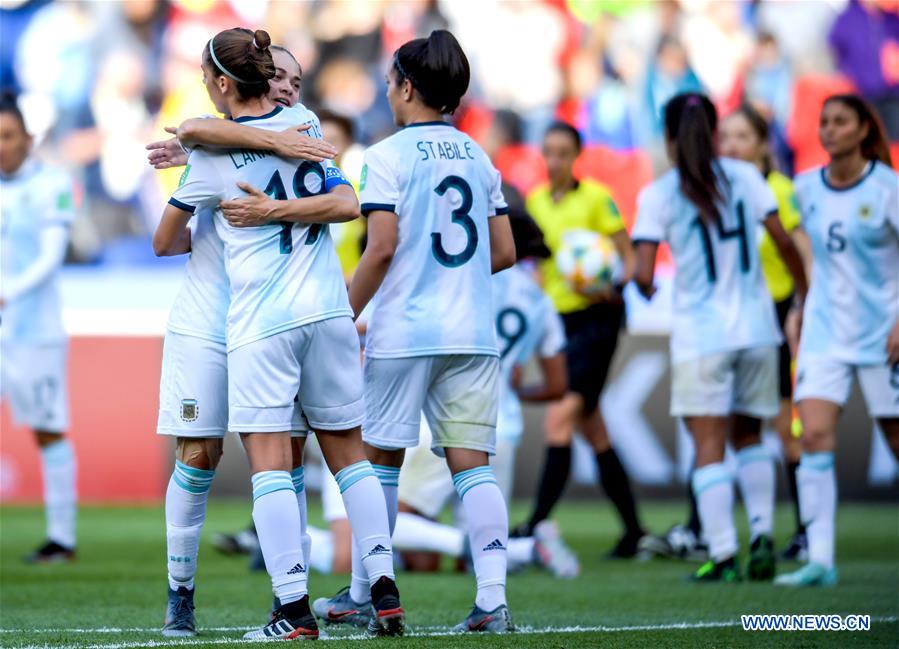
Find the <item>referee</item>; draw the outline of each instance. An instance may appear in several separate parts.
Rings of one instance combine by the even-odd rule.
[[[547,518],[564,490],[570,471],[573,431],[580,430],[595,452],[602,487],[616,508],[626,531],[610,553],[609,557],[624,558],[635,556],[638,541],[644,533],[639,521],[629,479],[612,446],[599,407],[599,399],[612,361],[620,330],[625,320],[625,311],[620,289],[632,276],[634,265],[632,246],[619,212],[608,190],[596,182],[574,178],[573,165],[581,150],[581,139],[577,130],[562,121],[549,126],[543,138],[543,153],[550,182],[534,189],[527,199],[526,208],[541,228],[553,256],[542,264],[544,287],[564,321],[568,344],[566,352],[570,391],[548,408],[544,426],[547,448],[543,472],[531,519],[516,530],[520,535],[529,534],[537,523]],[[619,285],[604,295],[589,295],[575,291],[557,269],[554,256],[562,244],[566,233],[575,230],[591,230],[611,239],[624,263],[624,273]]]

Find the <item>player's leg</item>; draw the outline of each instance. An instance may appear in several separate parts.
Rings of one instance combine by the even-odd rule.
[[[876,419],[893,454],[899,461],[899,362],[890,366],[864,366],[858,368],[858,377],[870,416]]]
[[[338,484],[354,537],[354,546],[360,557],[360,570],[366,574],[374,615],[368,630],[375,635],[402,635],[404,628],[404,615],[395,581],[390,533],[390,519],[385,499],[384,484],[394,490],[402,456],[402,450],[391,449],[375,458],[381,462],[376,470],[366,456],[363,448],[360,425],[365,417],[362,375],[358,362],[359,354],[358,335],[350,317],[340,317],[307,325],[311,338],[303,358],[305,380],[299,389],[299,398],[310,425],[316,433],[324,457]]]
[[[303,458],[306,431],[291,433],[291,478],[294,486],[298,511],[300,519],[300,528],[304,562],[304,566],[309,566],[311,554],[311,538],[307,531],[308,523],[308,516],[307,499],[305,487],[305,473],[303,465]]]

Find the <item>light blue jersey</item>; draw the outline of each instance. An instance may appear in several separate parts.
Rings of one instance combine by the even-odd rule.
[[[861,179],[850,187],[838,189],[827,184],[823,169],[814,169],[798,176],[794,184],[802,215],[802,226],[811,240],[813,256],[811,284],[805,307],[799,354],[803,356],[826,357],[857,365],[887,363],[886,343],[890,331],[899,318],[899,177],[894,170],[879,162],[872,162]]]
[[[0,176],[0,233],[2,237],[2,280],[4,292],[18,280],[39,255],[42,229],[56,227],[68,228],[75,216],[72,179],[64,170],[46,166],[31,158],[12,177]],[[56,271],[45,279],[13,299],[5,298],[7,302],[2,312],[2,337],[4,341],[35,344],[59,343],[65,340]]]
[[[327,226],[290,223],[275,223],[249,228],[237,228],[230,225],[218,209],[219,201],[244,196],[236,184],[241,181],[260,188],[274,199],[300,198],[321,194],[337,184],[348,184],[340,171],[330,163],[316,163],[282,159],[267,151],[195,149],[191,152],[183,181],[169,203],[187,211],[212,210],[215,229],[224,246],[224,259],[230,287],[227,321],[227,343],[229,350],[302,325],[338,316],[352,316],[343,277]],[[289,109],[278,106],[269,114],[257,117],[241,117],[236,120],[266,130],[281,130],[304,123],[313,125],[307,133],[320,138],[321,134],[317,118],[301,104]]]
[[[362,214],[382,209],[398,216],[398,240],[394,258],[374,301],[366,339],[366,355],[372,358],[395,358],[453,354],[476,354],[497,355],[491,295],[491,261],[488,219],[508,212],[500,187],[500,176],[479,146],[468,136],[444,122],[413,124],[367,150],[360,185]]]
[[[493,276],[493,289],[497,336],[499,345],[501,374],[499,406],[497,424],[497,436],[511,443],[518,443],[523,432],[523,420],[521,402],[511,384],[513,368],[526,364],[535,354],[546,359],[564,351],[566,342],[563,323],[552,302],[532,278],[528,271],[516,265]]]
[[[727,183],[725,191],[726,203],[719,206],[721,224],[707,224],[694,205],[681,193],[677,169],[669,171],[642,191],[638,203],[638,217],[631,236],[634,241],[669,242],[675,265],[673,318],[670,344],[673,363],[720,352],[780,344],[781,338],[774,306],[761,272],[758,245],[759,224],[768,216],[777,211],[777,201],[759,171],[751,164],[723,157],[719,161]]]

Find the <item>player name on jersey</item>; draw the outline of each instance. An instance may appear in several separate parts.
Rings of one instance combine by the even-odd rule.
[[[438,160],[475,160],[471,147],[471,142],[435,141],[422,140],[417,142],[416,147],[422,155],[421,161]]]

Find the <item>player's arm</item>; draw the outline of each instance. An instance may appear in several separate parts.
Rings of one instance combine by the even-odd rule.
[[[158,256],[172,256],[189,253],[191,249],[191,243],[190,230],[187,226],[192,215],[191,211],[186,210],[170,203],[166,207],[161,220],[154,234],[152,243],[154,252]]]
[[[283,200],[274,200],[260,190],[244,182],[239,182],[238,187],[249,195],[238,199],[221,202],[222,215],[235,227],[254,227],[274,221],[284,221],[308,224],[316,223],[321,224],[346,222],[361,217],[359,202],[351,185],[341,183],[329,189],[328,193],[304,198]]]
[[[303,124],[288,128],[280,132],[254,128],[231,120],[200,118],[192,118],[181,124],[177,130],[177,136],[181,144],[190,147],[201,146],[210,147],[270,150],[280,157],[308,160],[318,162],[334,158],[337,152],[334,146],[320,139],[309,136],[304,132],[311,128],[311,124]]]
[[[374,210],[368,213],[368,241],[350,285],[349,290],[349,298],[355,318],[359,316],[375,294],[383,281],[395,254],[398,240],[398,217],[396,213],[382,210]]]
[[[647,299],[651,298],[656,290],[654,282],[654,273],[658,244],[657,242],[642,240],[634,241],[635,259],[635,267],[633,279],[640,293]]]
[[[568,384],[565,352],[560,352],[553,355],[539,358],[539,365],[543,378],[543,382],[537,385],[524,386],[517,389],[518,396],[523,402],[543,402],[552,401],[562,398],[568,390]]]
[[[768,214],[763,221],[763,225],[777,248],[781,258],[784,262],[792,276],[795,284],[796,300],[800,307],[803,302],[808,289],[808,283],[803,262],[798,249],[791,235],[786,232],[776,210]]]
[[[491,259],[491,273],[496,273],[514,265],[516,261],[516,250],[509,220],[507,214],[501,214],[488,219]]]
[[[37,254],[26,268],[20,274],[4,279],[0,296],[0,306],[12,302],[36,288],[49,278],[53,273],[64,261],[68,240],[68,230],[65,224],[59,223],[52,223],[41,228],[38,239],[39,249]]]

